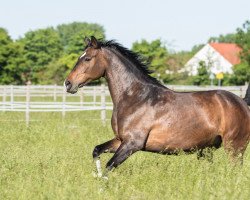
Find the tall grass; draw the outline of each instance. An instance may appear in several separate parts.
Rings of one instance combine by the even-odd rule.
[[[106,199],[211,199],[250,199],[250,147],[245,154],[243,167],[232,167],[223,149],[218,150],[214,152],[214,162],[210,163],[205,160],[197,160],[195,154],[189,155],[169,156],[143,152],[138,152],[130,157],[126,162],[109,174],[109,180],[94,178],[92,174],[95,168],[92,158],[92,151],[95,146],[112,138],[113,134],[108,121],[106,128],[102,126],[98,112],[89,112],[67,113],[63,120],[60,113],[32,113],[32,121],[29,128],[25,126],[24,118],[23,113],[0,113],[0,199]],[[112,154],[103,154],[101,158],[103,168]]]

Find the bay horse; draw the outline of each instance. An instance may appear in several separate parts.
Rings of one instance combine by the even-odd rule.
[[[250,83],[249,83],[246,93],[246,94],[243,100],[247,103],[248,106],[250,106]]]
[[[179,151],[190,152],[197,150],[202,154],[202,150],[209,147],[219,148],[222,142],[225,149],[233,160],[241,159],[250,139],[250,111],[247,105],[241,98],[227,91],[220,90],[193,92],[178,92],[171,90],[164,86],[154,78],[150,76],[150,71],[147,64],[145,64],[137,53],[132,52],[114,41],[101,41],[92,36],[91,39],[85,39],[86,45],[83,53],[78,59],[74,67],[64,82],[68,93],[76,93],[79,88],[94,80],[104,77],[107,81],[113,103],[113,110],[111,122],[112,128],[114,132],[114,138],[102,144],[96,146],[93,151],[93,157],[96,162],[98,174],[101,177],[100,155],[105,152],[115,153],[106,165],[106,171],[109,171],[118,166],[134,153],[138,151],[145,151],[166,154],[174,154]]]

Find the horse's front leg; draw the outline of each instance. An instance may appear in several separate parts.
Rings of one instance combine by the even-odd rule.
[[[101,167],[100,158],[99,156],[103,153],[108,152],[112,153],[116,152],[116,151],[120,145],[121,143],[121,141],[116,138],[113,139],[102,144],[96,146],[93,151],[93,158],[96,164],[98,178],[99,177],[103,176],[102,175]]]
[[[136,134],[134,135],[133,135],[122,140],[121,144],[113,156],[108,162],[106,166],[107,172],[111,170],[112,170],[112,168],[116,167],[126,160],[127,158],[137,151],[141,150],[144,148],[147,136],[146,135]]]

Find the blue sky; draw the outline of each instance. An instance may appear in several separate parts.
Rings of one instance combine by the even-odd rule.
[[[250,20],[250,0],[154,0],[87,0],[21,0],[1,0],[0,7],[0,26],[7,29],[12,38],[16,39],[21,36],[27,31],[50,26],[55,26],[62,23],[69,23],[75,21],[93,22],[103,25],[106,31],[107,39],[115,39],[125,46],[130,47],[134,41],[143,39],[151,40],[161,38],[169,48],[176,50],[189,50],[196,44],[205,43],[210,36],[219,36],[217,35],[233,32],[247,20]]]

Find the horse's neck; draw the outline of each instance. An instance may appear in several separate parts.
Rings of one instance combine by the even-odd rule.
[[[111,59],[110,62],[109,66],[106,70],[105,78],[106,78],[111,95],[112,100],[115,106],[122,100],[124,100],[124,95],[126,94],[133,95],[136,99],[136,95],[142,91],[138,91],[138,88],[142,88],[143,87],[145,91],[148,86],[148,85],[143,82],[143,81],[138,79],[135,74],[132,73],[127,71],[125,64],[118,58],[116,57]]]

